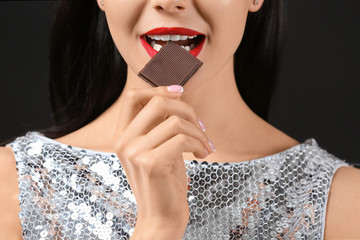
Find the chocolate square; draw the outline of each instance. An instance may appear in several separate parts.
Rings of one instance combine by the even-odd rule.
[[[143,79],[154,87],[160,86],[179,85],[183,86],[188,80],[198,69],[203,63],[180,46],[173,42],[169,41],[165,46],[161,48],[159,52],[151,59],[139,73],[138,76]]]

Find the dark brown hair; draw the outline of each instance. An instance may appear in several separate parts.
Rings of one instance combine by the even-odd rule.
[[[81,0],[77,1],[62,0],[57,2],[54,11],[54,17],[50,40],[50,98],[54,122],[54,126],[42,132],[49,137],[60,137],[78,129],[92,121],[110,106],[120,95],[125,84],[127,73],[127,65],[115,46],[109,31],[104,13],[98,7],[96,1]],[[242,41],[235,54],[234,68],[237,85],[243,99],[253,111],[265,120],[267,119],[270,102],[276,82],[278,69],[282,35],[284,12],[283,0],[265,1],[261,9],[254,13],[249,13]]]

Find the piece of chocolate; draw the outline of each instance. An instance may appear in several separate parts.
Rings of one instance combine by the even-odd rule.
[[[183,86],[188,80],[199,68],[203,63],[180,46],[173,42],[169,41],[165,46],[161,48],[159,52],[151,59],[139,73],[138,76],[143,79],[154,87],[160,86],[179,85]]]

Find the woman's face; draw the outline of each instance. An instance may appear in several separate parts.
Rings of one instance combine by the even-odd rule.
[[[243,34],[248,11],[257,11],[263,3],[259,0],[257,5],[252,4],[254,0],[103,0],[104,5],[100,5],[100,0],[98,0],[99,7],[105,12],[109,28],[113,39],[120,53],[132,71],[137,74],[156,52],[149,46],[152,45],[157,51],[160,47],[154,45],[166,45],[167,35],[172,35],[173,40],[178,40],[181,34],[181,40],[175,42],[181,45],[188,45],[187,50],[195,48],[191,53],[204,63],[196,77],[206,78],[216,75],[232,58],[241,41]],[[190,37],[197,34],[190,32],[156,32],[148,35],[164,35],[162,40],[150,39],[155,37],[146,35],[147,32],[158,28],[185,28],[198,32],[198,37],[191,39],[185,39],[186,35]]]

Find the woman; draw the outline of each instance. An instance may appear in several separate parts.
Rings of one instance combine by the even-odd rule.
[[[60,3],[54,23],[51,44],[50,70],[52,103],[56,125],[40,134],[34,132],[19,138],[0,151],[1,167],[1,239],[84,239],[271,239],[295,239],[354,238],[360,235],[357,225],[360,220],[359,187],[360,174],[358,170],[320,148],[313,138],[301,143],[265,122],[275,77],[281,20],[282,1],[256,0],[232,1],[198,0],[151,0],[129,1],[100,0],[96,2],[66,1]],[[159,35],[187,36],[200,35],[205,39],[203,48],[191,52],[204,64],[185,85],[153,88],[136,75],[152,57],[151,51],[146,50],[144,39],[151,45],[153,37],[147,32],[166,26]],[[154,39],[156,44],[163,46],[167,41]],[[187,37],[182,44],[191,44]],[[189,46],[191,50],[199,46]]]

